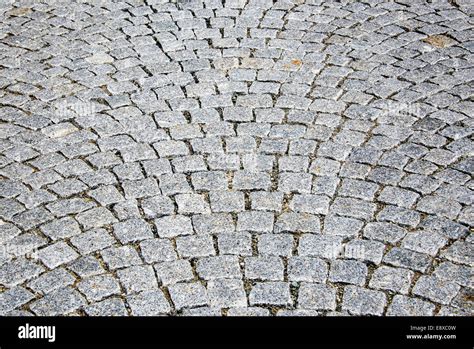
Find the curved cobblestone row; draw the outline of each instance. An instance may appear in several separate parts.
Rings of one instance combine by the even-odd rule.
[[[218,0],[169,2],[159,0],[0,1],[0,223],[0,315],[473,315],[473,141],[473,8],[468,1],[392,1]]]

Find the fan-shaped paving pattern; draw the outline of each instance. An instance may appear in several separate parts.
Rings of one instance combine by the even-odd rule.
[[[131,0],[33,1],[0,1],[0,133],[0,314],[5,315],[153,315],[160,314],[183,315],[473,315],[473,271],[473,145],[473,8],[468,1],[336,1],[272,0],[190,1]]]

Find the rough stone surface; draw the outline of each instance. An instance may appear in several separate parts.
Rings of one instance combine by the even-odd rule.
[[[347,286],[344,290],[344,294],[343,298],[342,309],[347,311],[352,314],[357,315],[382,315],[384,308],[386,304],[386,296],[383,292],[370,290],[355,286]]]
[[[263,282],[261,283],[257,283],[252,289],[249,296],[249,301],[250,305],[265,305],[288,306],[291,302],[289,284],[282,282]]]
[[[309,284],[305,283],[299,287],[298,302],[300,307],[304,309],[325,310],[335,310],[336,306],[336,289],[331,286],[323,284]]]
[[[206,0],[72,1],[66,6],[60,1],[39,0],[26,6],[23,1],[1,1],[0,68],[0,315],[8,315],[185,316],[436,315],[472,315],[474,251],[472,84],[473,80],[472,9],[468,1],[334,1]]]

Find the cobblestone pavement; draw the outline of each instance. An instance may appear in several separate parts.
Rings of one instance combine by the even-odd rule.
[[[288,1],[252,0],[167,2],[159,0],[102,1],[2,0],[0,20],[0,180],[0,315],[473,315],[474,218],[473,201],[473,22],[470,1]]]

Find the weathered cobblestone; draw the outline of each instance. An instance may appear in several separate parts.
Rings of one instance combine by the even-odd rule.
[[[368,270],[365,264],[361,262],[357,261],[349,260],[337,260],[331,263],[331,267],[329,273],[329,281],[334,282],[339,282],[358,285],[363,286],[365,282]]]
[[[98,275],[83,280],[78,284],[78,288],[86,297],[90,301],[99,301],[106,297],[116,294],[120,294],[121,290],[118,282],[115,278],[110,275]]]
[[[252,288],[249,298],[250,305],[267,305],[288,306],[291,302],[290,292],[288,284],[283,282],[264,282],[258,283]]]
[[[413,271],[402,269],[392,268],[384,266],[380,267],[381,268],[376,269],[372,276],[369,287],[376,289],[382,289],[391,291],[403,294],[407,294],[412,280],[414,275]]]
[[[413,289],[414,294],[428,299],[441,304],[449,304],[458,292],[460,288],[460,286],[453,283],[444,281],[432,276],[422,276],[416,283]]]
[[[0,315],[213,316],[472,315],[473,236],[472,75],[471,10],[465,1],[424,2],[362,1],[179,0],[101,1],[60,2],[43,0],[27,5],[20,1],[3,1],[1,18],[0,53]]]
[[[201,259],[198,261],[196,269],[199,276],[206,280],[211,280],[223,278],[241,278],[241,274],[240,267],[237,257],[233,256],[217,256],[213,257],[209,257]]]
[[[298,305],[304,309],[327,310],[335,310],[336,306],[336,289],[331,286],[323,284],[311,284],[305,283],[299,287]]]
[[[222,308],[243,307],[247,307],[247,300],[242,281],[240,280],[227,280],[223,279],[219,280],[210,281],[207,286],[211,307]]]
[[[170,286],[169,289],[170,295],[176,309],[179,310],[185,308],[189,308],[208,305],[209,301],[206,289],[199,283],[195,282],[193,283],[180,283]]]
[[[165,314],[169,313],[171,311],[171,307],[169,303],[163,294],[161,290],[155,290],[153,291],[145,291],[138,294],[131,295],[127,297],[127,303],[129,304],[132,314],[136,316],[153,316]]]
[[[18,307],[19,307],[28,302],[34,298],[34,294],[23,288],[18,286],[12,288],[5,292],[0,295],[0,314],[4,315]]]
[[[87,315],[92,316],[127,316],[128,314],[127,310],[124,303],[121,299],[115,298],[109,298],[102,301],[94,303],[83,308]]]
[[[356,315],[382,315],[384,308],[386,304],[386,298],[385,294],[379,291],[374,291],[355,286],[347,286],[344,290],[342,309],[349,311],[349,313]]]
[[[429,316],[433,315],[435,305],[425,301],[416,298],[412,298],[405,296],[401,295],[397,295],[393,298],[392,302],[387,311],[387,316]]]
[[[283,281],[284,271],[284,266],[281,258],[273,256],[265,256],[261,257],[249,257],[245,259],[245,277],[252,280]]]
[[[178,261],[167,262],[156,264],[155,267],[156,273],[161,283],[165,285],[173,284],[179,282],[192,280],[194,277],[193,271],[190,262],[186,260],[176,260]]]
[[[324,283],[326,281],[328,273],[328,268],[327,263],[320,259],[316,258],[308,257],[304,257],[294,256],[289,259],[288,264],[288,280],[291,281],[301,282],[299,281]]]

